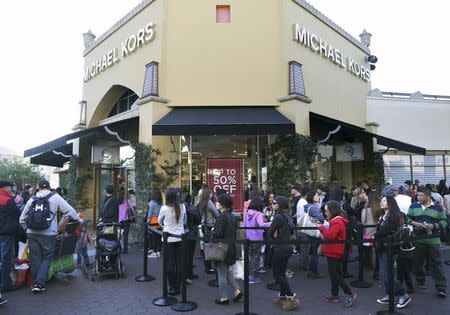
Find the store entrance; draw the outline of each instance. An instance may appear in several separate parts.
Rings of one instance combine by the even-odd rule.
[[[203,184],[208,184],[208,178],[207,163],[209,159],[240,159],[242,162],[241,181],[235,185],[240,185],[237,190],[242,192],[242,200],[246,200],[246,196],[251,185],[264,189],[266,187],[267,175],[268,136],[248,135],[219,135],[215,136],[181,136],[181,143],[182,150],[181,155],[182,164],[181,188],[192,193],[195,199]]]

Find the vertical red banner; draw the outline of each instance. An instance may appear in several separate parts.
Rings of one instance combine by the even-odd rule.
[[[214,191],[218,188],[226,190],[233,199],[233,210],[238,211],[243,211],[243,191],[242,168],[243,166],[242,159],[234,158],[211,158],[207,160],[207,185]]]

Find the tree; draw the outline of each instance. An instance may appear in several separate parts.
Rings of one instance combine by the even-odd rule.
[[[22,188],[27,184],[33,185],[43,178],[43,175],[38,167],[34,165],[26,163],[21,160],[0,159],[0,179],[9,181],[15,184],[17,187]]]

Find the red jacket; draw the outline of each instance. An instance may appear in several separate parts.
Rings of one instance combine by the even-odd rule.
[[[318,226],[323,236],[323,240],[346,240],[346,225],[349,221],[339,215],[333,218],[329,223],[329,229],[322,225]],[[340,244],[341,243],[335,243],[333,244],[322,244],[322,253],[324,256],[336,259],[340,259],[344,256],[345,245],[344,243]]]

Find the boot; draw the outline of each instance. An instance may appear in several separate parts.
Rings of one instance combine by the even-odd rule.
[[[297,299],[295,294],[292,296],[286,296],[285,302],[284,300],[281,307],[283,311],[289,311],[294,309],[297,308],[300,303],[301,302]]]
[[[286,296],[280,296],[280,294],[278,294],[278,298],[272,302],[275,302],[273,303],[281,307],[285,301],[286,300]]]

